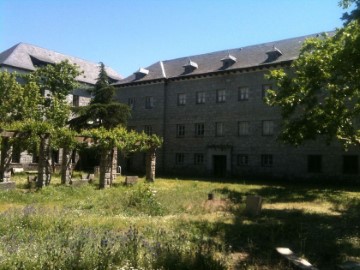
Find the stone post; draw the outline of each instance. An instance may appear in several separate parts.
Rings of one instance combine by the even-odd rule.
[[[73,152],[69,150],[67,146],[66,145],[63,149],[62,159],[61,168],[61,184],[70,184],[71,178],[71,171],[72,167],[71,158],[71,152]]]
[[[51,167],[49,162],[50,158],[50,135],[48,134],[44,134],[40,136],[40,143],[39,156],[38,169],[37,188],[41,188],[45,185],[49,185],[50,183],[51,177],[51,173],[50,169]]]
[[[118,151],[117,147],[114,147],[112,151],[112,160],[111,177],[111,186],[113,182],[116,179],[117,175],[117,161]]]
[[[9,141],[9,137],[2,137],[1,146],[1,153],[0,172],[0,182],[5,182],[10,181],[9,174],[7,173],[9,165],[11,161],[12,153],[12,148]]]
[[[107,188],[111,186],[112,182],[112,171],[113,153],[113,149],[103,149],[101,150],[100,169],[100,181],[99,185],[100,189]]]
[[[151,148],[146,154],[146,180],[150,182],[154,182],[155,181],[156,163],[156,158],[155,149]]]

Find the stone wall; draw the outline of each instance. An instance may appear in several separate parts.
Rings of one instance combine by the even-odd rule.
[[[300,178],[319,177],[348,179],[355,178],[359,175],[343,175],[343,155],[358,155],[358,151],[354,148],[345,153],[339,144],[333,143],[327,146],[323,141],[308,142],[297,148],[280,143],[276,139],[276,135],[280,130],[281,117],[277,109],[267,106],[263,99],[263,85],[270,84],[264,77],[266,69],[246,72],[217,75],[187,79],[171,80],[164,82],[117,88],[117,98],[126,104],[129,98],[135,98],[135,105],[132,112],[132,117],[128,123],[129,127],[134,128],[138,131],[143,130],[145,125],[152,125],[154,133],[164,137],[164,144],[158,156],[157,170],[165,172],[195,175],[212,175],[216,169],[219,155],[224,171],[224,175],[232,175],[252,177]],[[310,155],[321,155],[321,169],[317,172],[311,173],[308,169],[309,163],[308,159]],[[274,135],[263,135],[263,121],[274,121]],[[240,136],[238,130],[238,124],[241,120],[249,123],[249,135]],[[156,100],[154,109],[144,109],[145,96],[154,96]],[[248,87],[248,100],[239,100],[239,87]],[[196,136],[195,130],[195,123],[204,123],[204,136]],[[196,98],[197,92],[205,92],[205,103],[197,105]],[[225,102],[217,102],[217,90],[225,90],[226,94]],[[222,123],[223,133],[220,137],[216,135],[216,123]],[[177,125],[185,126],[185,133],[182,137],[177,135]],[[178,105],[178,94],[186,94],[186,103]],[[135,166],[144,166],[144,159],[137,155]],[[246,164],[241,164],[238,159],[240,155],[248,157]],[[264,163],[264,155],[272,157]],[[196,160],[199,155],[203,157]],[[181,158],[175,159],[180,154]]]

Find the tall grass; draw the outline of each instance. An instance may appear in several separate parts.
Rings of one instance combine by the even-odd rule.
[[[153,184],[147,184],[142,180],[134,186],[123,186],[120,178],[114,187],[104,190],[99,190],[96,183],[87,186],[77,187],[60,186],[58,178],[54,178],[51,186],[38,190],[27,189],[23,175],[16,179],[18,189],[11,191],[0,191],[0,269],[129,269],[133,268],[138,269],[287,269],[288,265],[282,262],[273,251],[276,246],[285,246],[304,256],[321,269],[336,269],[336,265],[348,260],[360,260],[360,191],[356,188],[343,188],[279,184],[275,185],[255,184],[242,184],[234,180],[227,182],[208,180],[197,180],[159,179]],[[256,194],[264,197],[265,202],[261,215],[255,217],[247,216],[244,211],[246,194]],[[216,196],[212,201],[207,200],[209,192]]]

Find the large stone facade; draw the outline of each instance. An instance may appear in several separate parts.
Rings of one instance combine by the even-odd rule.
[[[117,97],[120,102],[127,103],[132,107],[132,118],[128,121],[129,128],[139,131],[152,132],[164,138],[164,145],[158,152],[157,169],[164,173],[185,174],[202,176],[209,175],[222,176],[269,177],[293,179],[298,178],[352,179],[358,177],[359,167],[359,151],[352,149],[346,152],[336,143],[327,146],[323,141],[309,142],[299,147],[288,146],[277,141],[277,135],[280,129],[281,118],[278,110],[265,104],[264,99],[265,90],[272,84],[264,76],[270,69],[282,67],[288,68],[289,64],[295,57],[299,47],[293,48],[292,43],[298,46],[305,38],[301,38],[297,40],[283,41],[274,44],[280,47],[275,49],[273,43],[259,46],[251,46],[252,52],[247,54],[240,52],[236,57],[239,62],[249,57],[259,58],[258,54],[264,53],[264,60],[255,65],[239,66],[228,69],[213,68],[205,61],[216,61],[221,65],[222,57],[226,57],[226,52],[220,52],[160,62],[142,70],[139,78],[139,72],[117,83]],[[144,169],[144,157],[139,155],[129,158],[129,169]],[[280,51],[278,57],[274,57],[275,61],[266,61],[266,55],[271,49]],[[193,73],[179,70],[187,67],[186,62],[191,60],[195,68]],[[153,99],[153,106],[148,106],[147,101]],[[234,58],[235,52],[229,52],[229,56]],[[157,66],[163,69],[161,73],[156,70]],[[178,72],[173,71],[178,66]]]

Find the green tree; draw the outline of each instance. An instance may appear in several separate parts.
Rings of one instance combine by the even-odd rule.
[[[91,92],[93,96],[90,105],[81,107],[75,108],[75,112],[78,116],[69,121],[70,126],[78,130],[100,127],[103,127],[107,129],[111,129],[121,125],[125,125],[130,115],[130,109],[127,105],[114,101],[115,88],[109,84],[108,79],[104,64],[101,62],[99,76],[95,85]]]
[[[294,61],[289,69],[272,70],[267,78],[276,82],[277,89],[269,91],[267,101],[269,105],[279,107],[283,121],[280,138],[286,142],[297,145],[306,140],[315,139],[321,134],[328,142],[335,138],[339,139],[344,145],[360,145],[360,132],[359,128],[360,112],[360,23],[354,15],[351,20],[342,28],[338,30],[332,35],[323,34],[319,37],[308,39],[301,48],[299,58]],[[345,6],[352,2],[357,2],[357,12],[359,8],[359,1],[344,1],[341,3]]]

